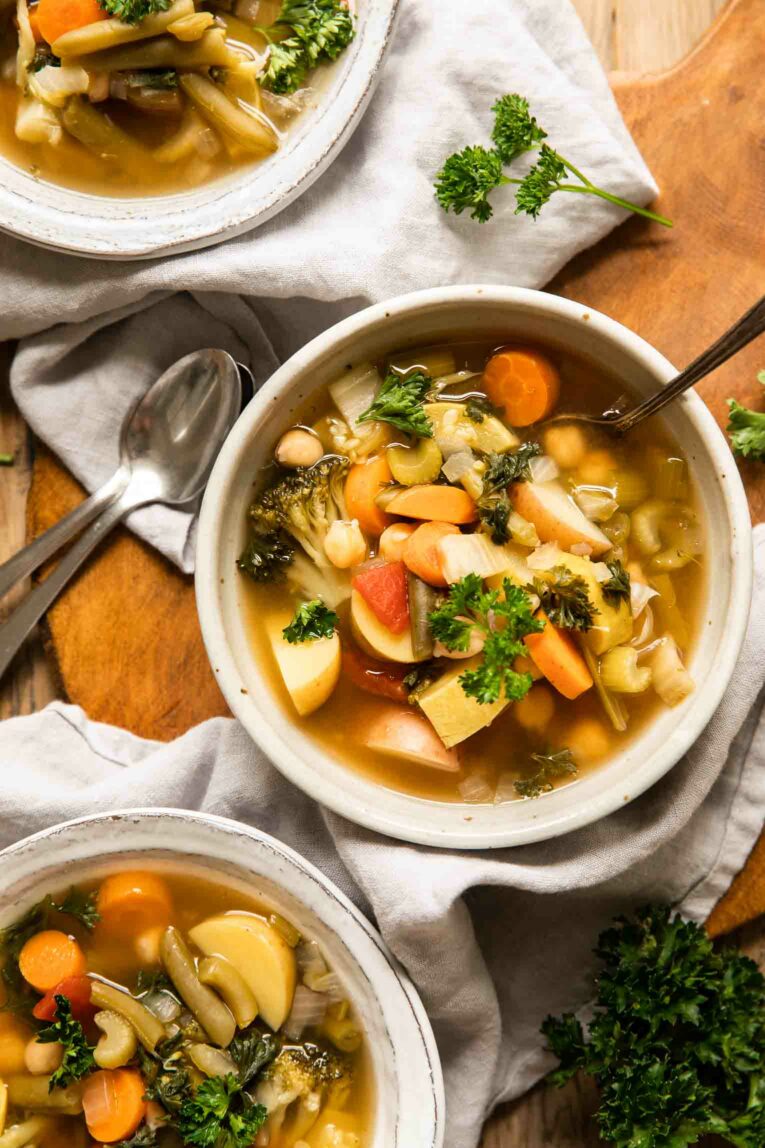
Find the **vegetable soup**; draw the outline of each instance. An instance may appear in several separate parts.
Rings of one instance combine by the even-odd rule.
[[[703,583],[703,538],[687,461],[656,418],[621,440],[573,421],[544,425],[553,413],[604,411],[622,396],[622,386],[591,363],[549,348],[478,343],[419,348],[348,368],[275,444],[273,463],[257,476],[246,547],[239,560],[249,630],[261,666],[282,703],[331,755],[388,787],[437,800],[489,803],[535,798],[607,761],[660,710],[681,703],[695,687],[684,665],[694,634]]]
[[[164,868],[118,872],[43,899],[0,935],[4,1005],[0,1015],[0,1148],[90,1148],[93,1142],[129,1148],[172,1148],[177,1145],[214,1145],[232,1148],[360,1148],[369,1143],[371,1093],[363,1033],[342,985],[316,942],[301,935],[295,925],[236,889]]]
[[[128,196],[176,192],[202,184],[274,153],[300,111],[316,104],[325,64],[339,57],[354,35],[355,20],[344,0],[317,0],[307,5],[298,0],[76,0],[0,0],[0,150],[12,161],[41,178],[87,192]]]

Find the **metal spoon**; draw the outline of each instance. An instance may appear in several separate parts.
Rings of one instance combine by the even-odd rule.
[[[24,640],[95,547],[131,510],[155,502],[178,506],[192,502],[203,491],[219,449],[237,417],[241,407],[241,382],[236,362],[225,351],[208,349],[195,352],[174,363],[150,388],[123,422],[120,444],[120,466],[110,480],[78,508],[0,568],[0,594],[38,566],[87,525],[87,529],[69,549],[50,575],[26,597],[0,628],[0,678]]]
[[[577,413],[556,415],[539,425],[546,426],[561,422],[580,422],[606,429],[617,434],[623,434],[663,408],[705,376],[720,366],[765,330],[765,296],[751,308],[711,346],[700,355],[671,381],[628,411],[610,410],[598,416]]]

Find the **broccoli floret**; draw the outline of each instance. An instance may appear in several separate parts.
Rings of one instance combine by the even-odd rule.
[[[349,1061],[340,1054],[308,1042],[301,1045],[283,1049],[271,1064],[264,1070],[253,1095],[254,1102],[265,1106],[269,1114],[265,1127],[269,1135],[274,1135],[284,1121],[289,1107],[297,1102],[301,1112],[295,1114],[295,1119],[313,1114],[313,1120],[324,1103],[341,1106],[340,1094],[349,1088],[352,1081],[352,1067]]]
[[[324,551],[324,541],[332,522],[347,519],[343,485],[350,465],[348,459],[338,456],[326,456],[310,468],[300,468],[284,473],[255,499],[249,510],[252,532],[246,548],[238,562],[239,568],[259,582],[278,580],[285,574],[296,589],[312,598],[319,598],[332,609],[350,595],[349,575],[331,565]]]

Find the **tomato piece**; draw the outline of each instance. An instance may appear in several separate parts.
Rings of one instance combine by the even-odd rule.
[[[393,665],[370,657],[354,646],[346,642],[343,647],[343,668],[347,676],[354,685],[368,693],[398,702],[407,703],[409,691],[403,680],[409,671],[409,667]]]
[[[352,581],[353,588],[358,591],[381,623],[394,633],[402,633],[410,625],[406,571],[403,561],[375,566],[356,575]]]
[[[65,996],[70,1002],[73,1018],[84,1025],[90,1024],[98,1008],[91,1004],[91,980],[85,976],[75,976],[64,979],[38,1001],[33,1010],[33,1014],[36,1019],[44,1021],[54,1021],[56,1013],[56,996]]]

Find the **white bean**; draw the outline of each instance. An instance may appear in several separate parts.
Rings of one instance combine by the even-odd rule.
[[[324,450],[320,440],[314,432],[304,428],[298,427],[289,430],[282,436],[277,445],[275,452],[276,461],[281,465],[288,468],[308,467],[314,465],[324,455]]]

